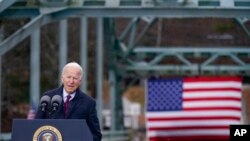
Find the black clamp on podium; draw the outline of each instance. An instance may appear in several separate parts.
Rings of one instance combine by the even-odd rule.
[[[12,129],[12,141],[93,141],[93,138],[91,133],[87,125],[85,120],[81,119],[36,119],[32,120],[20,119],[15,119],[13,120]]]

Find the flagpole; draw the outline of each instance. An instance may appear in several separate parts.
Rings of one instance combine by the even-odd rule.
[[[145,117],[146,119],[147,117],[146,113],[147,115],[147,104],[148,100],[147,102],[148,92],[148,87],[147,86],[148,82],[148,78],[146,79],[144,79],[144,83],[145,95],[145,104],[146,106],[144,106],[144,111],[145,115],[144,113]],[[146,141],[149,141],[147,134],[147,131],[145,134]],[[145,120],[145,128],[147,128],[147,120]]]
[[[0,140],[2,137],[2,129],[1,131],[2,123],[2,55],[0,55],[0,104],[1,102],[0,107]]]
[[[0,54],[0,140],[2,136],[2,129],[1,131],[2,124],[1,120],[2,122],[2,54]],[[0,25],[0,44],[3,39],[3,34],[4,36],[3,31],[3,26]]]

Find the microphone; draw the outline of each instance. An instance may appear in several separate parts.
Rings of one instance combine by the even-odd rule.
[[[52,104],[52,110],[53,112],[57,111],[62,102],[62,97],[60,95],[56,95],[52,97],[51,106]]]
[[[45,95],[43,96],[42,96],[41,100],[40,98],[41,111],[44,112],[47,110],[50,103],[51,99],[49,96]]]

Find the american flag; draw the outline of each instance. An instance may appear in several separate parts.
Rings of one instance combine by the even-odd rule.
[[[33,103],[33,101],[30,105],[30,107],[27,117],[27,119],[35,119],[36,111],[36,109]]]
[[[241,78],[237,77],[195,77],[193,78],[158,79],[149,79],[147,82],[147,110],[146,115],[147,137],[148,141],[203,141],[205,140],[210,141],[229,140],[230,134],[230,124],[240,124],[241,118],[241,89],[242,85]]]

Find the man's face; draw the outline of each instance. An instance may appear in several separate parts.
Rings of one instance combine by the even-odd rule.
[[[65,91],[70,94],[74,92],[75,92],[76,89],[80,86],[81,80],[81,70],[80,72],[79,68],[75,67],[66,67],[64,71],[61,78],[62,79],[62,83],[64,84]]]

